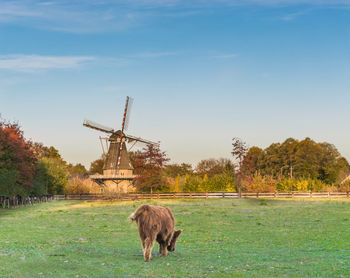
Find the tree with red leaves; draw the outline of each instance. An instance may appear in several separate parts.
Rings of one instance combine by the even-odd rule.
[[[141,191],[153,192],[154,191],[160,191],[166,184],[166,180],[162,174],[166,164],[170,159],[166,157],[166,153],[161,151],[158,146],[151,145],[147,145],[142,151],[135,154],[135,157],[133,157],[135,172],[137,176],[135,183],[136,188]]]
[[[0,119],[0,195],[25,195],[29,194],[33,187],[33,181],[36,171],[36,164],[37,160],[31,148],[32,143],[24,139],[23,133],[18,125],[18,124],[6,122]]]

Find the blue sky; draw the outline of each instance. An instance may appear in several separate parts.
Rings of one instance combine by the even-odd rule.
[[[125,97],[129,95],[135,98],[128,133],[161,142],[161,148],[166,151],[173,162],[197,163],[200,159],[230,157],[232,137],[240,137],[250,146],[266,147],[274,142],[280,142],[289,137],[300,139],[310,137],[315,140],[333,143],[346,158],[350,160],[350,135],[348,124],[350,111],[350,0],[241,0],[194,1],[170,0],[149,0],[121,1],[117,0],[53,1],[0,1],[0,112],[3,118],[19,122],[28,138],[57,147],[66,160],[73,163],[82,162],[87,166],[101,154],[98,138],[101,133],[82,127],[83,118],[87,118],[115,128],[120,127]]]

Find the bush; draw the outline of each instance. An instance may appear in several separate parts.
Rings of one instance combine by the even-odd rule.
[[[186,175],[185,180],[184,186],[183,189],[184,192],[199,192],[203,191],[201,187],[201,183],[203,182],[203,179],[200,177],[196,175]]]
[[[169,186],[164,187],[164,190],[171,192],[182,192],[184,189],[185,182],[186,180],[186,176],[181,176],[178,174],[175,178],[172,177],[168,177],[167,180],[167,185]]]
[[[72,177],[68,182],[64,188],[64,193],[67,194],[84,194],[95,193],[99,193],[101,192],[100,187],[98,184],[94,183],[91,179],[87,178],[86,179],[77,177]]]
[[[289,179],[284,179],[277,184],[277,190],[280,191],[327,191],[329,186],[321,181],[321,180],[314,179],[308,178],[310,179],[293,179],[287,178]]]
[[[202,181],[201,185],[201,189],[206,192],[221,191],[235,191],[235,181],[233,176],[226,174],[218,174],[211,177],[213,178],[208,178]]]
[[[278,180],[273,177],[273,176],[269,175],[263,176],[259,173],[255,173],[253,177],[249,178],[249,177],[244,180],[243,185],[247,192],[274,192],[277,190],[277,186]]]
[[[228,174],[217,174],[210,178],[205,174],[203,178],[197,175],[186,175],[185,180],[183,187],[183,192],[202,192],[225,191],[235,191],[235,181],[234,177]]]

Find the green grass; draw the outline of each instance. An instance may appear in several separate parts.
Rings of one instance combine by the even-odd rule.
[[[345,201],[279,200],[189,200],[148,202],[153,204],[169,206],[173,210],[177,223],[176,227],[185,229],[178,241],[176,251],[167,257],[158,256],[158,244],[153,250],[153,258],[149,263],[144,263],[136,225],[129,222],[127,218],[142,202],[104,203],[87,203],[76,201],[55,201],[30,207],[6,210],[0,209],[0,277],[239,277],[350,277],[350,202]]]

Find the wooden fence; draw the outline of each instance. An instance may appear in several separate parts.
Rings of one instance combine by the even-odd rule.
[[[16,208],[20,206],[35,205],[33,204],[39,203],[46,202],[50,201],[54,199],[53,195],[33,196],[27,197],[23,197],[18,195],[16,196],[0,196],[0,208]]]
[[[251,193],[243,192],[240,194],[236,192],[191,192],[157,193],[123,193],[111,195],[97,194],[64,195],[55,195],[54,198],[56,200],[90,200],[88,201],[97,200],[136,200],[159,199],[224,199],[251,198],[321,198],[336,198],[340,197],[345,198],[349,198],[349,192],[303,192],[298,191],[294,192],[283,192],[261,193]]]
[[[87,194],[65,195],[47,195],[36,197],[25,197],[15,196],[11,197],[5,196],[0,196],[0,208],[15,208],[20,206],[33,205],[37,203],[46,202],[53,200],[85,200],[89,201],[100,200],[129,200],[174,199],[227,199],[250,198],[350,198],[350,192],[304,192],[296,191],[294,192],[285,192],[253,193],[243,192],[240,194],[236,192],[180,192],[158,193],[123,193],[111,195],[101,194]]]

